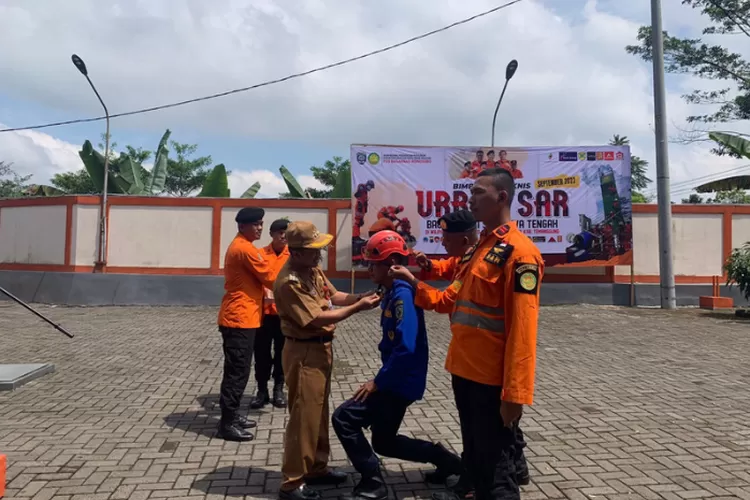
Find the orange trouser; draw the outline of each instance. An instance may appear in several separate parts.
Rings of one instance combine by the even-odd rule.
[[[332,343],[302,342],[287,337],[281,358],[288,391],[288,400],[289,420],[286,427],[282,471],[283,477],[281,489],[287,491],[297,488],[304,482],[304,478],[325,474],[330,453],[329,430],[329,400],[332,363]]]

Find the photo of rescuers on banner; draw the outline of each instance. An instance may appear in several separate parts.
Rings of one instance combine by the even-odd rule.
[[[630,152],[628,146],[596,146],[561,148],[539,147],[428,147],[351,145],[353,208],[352,250],[354,267],[364,267],[361,252],[370,236],[381,229],[392,229],[401,234],[412,249],[434,257],[446,254],[441,242],[442,231],[438,221],[445,213],[467,208],[471,187],[481,170],[496,167],[507,169],[515,180],[515,198],[512,205],[513,217],[521,231],[528,235],[541,251],[548,267],[578,267],[632,265],[632,217]]]

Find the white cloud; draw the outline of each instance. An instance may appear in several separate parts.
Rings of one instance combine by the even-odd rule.
[[[34,174],[30,182],[41,183],[47,183],[48,179],[56,173],[81,169],[82,163],[78,155],[79,147],[53,137],[47,134],[35,131],[21,131],[0,134],[0,160],[13,164],[13,168],[19,175]],[[0,128],[6,127],[0,123]]]
[[[248,137],[258,140],[312,141],[344,147],[350,143],[478,145],[489,143],[492,115],[508,59],[518,58],[520,68],[510,85],[498,118],[497,145],[552,145],[603,144],[616,133],[631,138],[634,152],[651,162],[650,177],[655,179],[651,66],[626,53],[623,47],[634,43],[638,27],[649,22],[649,9],[613,0],[578,2],[575,10],[572,0],[527,0],[499,12],[441,34],[362,61],[292,81],[194,105],[121,119],[122,126],[159,131],[176,122],[197,132]],[[373,50],[498,5],[496,0],[434,0],[426,10],[423,3],[386,0],[371,2],[280,0],[217,0],[209,5],[201,0],[176,0],[170,2],[90,0],[48,1],[5,0],[0,8],[0,46],[24,47],[24,51],[0,51],[4,94],[78,116],[101,112],[69,60],[74,51],[86,60],[91,75],[114,112],[180,100],[261,82]],[[741,164],[709,155],[707,145],[671,146],[672,180],[678,182]],[[235,197],[256,180],[263,184],[262,195],[271,196],[286,189],[279,175],[267,170],[234,173],[230,180]],[[694,30],[706,22],[693,9],[664,3],[665,26],[671,30]],[[680,125],[693,110],[675,94],[669,94],[668,122]],[[693,82],[683,78],[681,83],[692,89]]]

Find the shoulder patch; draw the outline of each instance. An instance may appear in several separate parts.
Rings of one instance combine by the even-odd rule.
[[[478,242],[467,249],[465,253],[461,258],[459,262],[459,264],[463,264],[467,262],[472,258],[475,251],[478,245]]]
[[[514,291],[517,293],[536,294],[538,289],[539,282],[538,284],[539,272],[537,264],[517,263],[514,268]]]
[[[291,282],[295,282],[295,283],[300,281],[298,276],[297,275],[292,273],[287,276],[286,281]]]
[[[394,308],[395,316],[397,320],[401,320],[403,317],[404,309],[404,305],[403,300],[398,300],[394,302]]]
[[[484,261],[497,266],[503,266],[512,252],[513,246],[502,241],[503,240],[498,240],[492,248],[487,253],[484,258]]]

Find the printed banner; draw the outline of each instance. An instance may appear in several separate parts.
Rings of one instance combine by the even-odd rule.
[[[628,146],[603,146],[568,148],[534,147],[424,147],[351,145],[353,195],[353,262],[362,266],[361,251],[371,233],[384,228],[396,228],[412,249],[433,256],[445,255],[438,218],[449,212],[467,208],[471,188],[478,174],[486,168],[499,167],[507,169],[516,181],[512,212],[520,230],[529,236],[543,254],[547,266],[574,266],[578,267],[628,265],[632,264],[632,220],[630,152]]]

